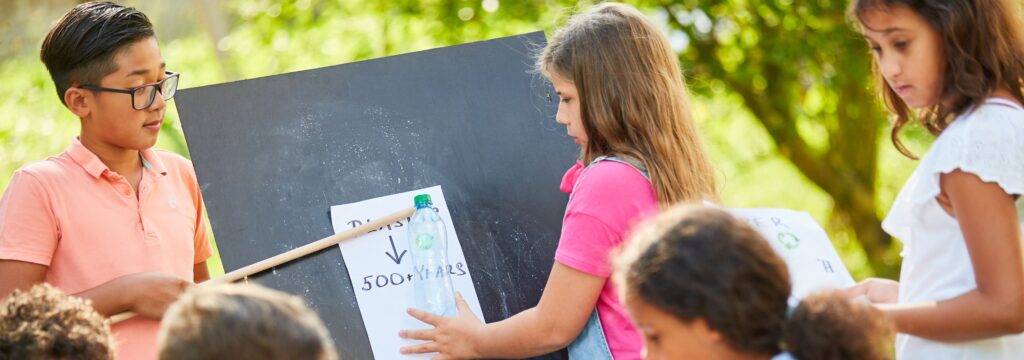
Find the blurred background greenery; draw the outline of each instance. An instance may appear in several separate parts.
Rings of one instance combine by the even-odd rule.
[[[867,45],[851,28],[844,14],[847,0],[637,0],[632,2],[668,33],[694,94],[693,109],[718,173],[722,200],[729,207],[780,207],[808,211],[824,226],[856,279],[874,275],[896,277],[899,265],[899,244],[880,231],[880,220],[916,163],[897,154],[888,139],[887,115],[873,91]],[[570,15],[593,3],[558,0],[367,0],[224,0],[155,0],[121,2],[146,12],[154,23],[169,69],[182,73],[180,87],[184,88],[277,74],[540,30],[550,33]],[[0,0],[6,14],[0,21],[0,185],[5,188],[13,172],[24,164],[61,152],[79,129],[78,120],[61,105],[43,64],[38,59],[38,46],[52,24],[79,0]],[[157,147],[189,155],[175,108],[170,105]],[[922,129],[912,129],[903,135],[911,149],[921,154],[931,139]],[[217,258],[211,263],[215,275],[223,271]]]

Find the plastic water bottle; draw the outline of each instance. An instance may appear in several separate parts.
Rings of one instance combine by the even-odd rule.
[[[446,225],[437,213],[433,210],[431,198],[427,193],[415,196],[414,201],[416,209],[409,222],[408,233],[409,248],[413,259],[414,271],[415,307],[441,316],[454,316],[456,312],[452,283],[449,274],[449,264],[447,256]]]

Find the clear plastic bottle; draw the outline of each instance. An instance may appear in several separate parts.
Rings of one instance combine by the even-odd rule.
[[[421,194],[414,197],[416,209],[409,222],[408,233],[409,248],[412,256],[414,268],[415,307],[441,316],[454,316],[456,312],[453,287],[449,273],[449,264],[447,254],[446,224],[434,210],[429,194]]]

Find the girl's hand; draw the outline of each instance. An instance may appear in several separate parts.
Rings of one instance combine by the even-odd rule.
[[[429,341],[425,343],[400,348],[402,354],[439,353],[431,359],[437,360],[458,359],[467,359],[479,357],[475,347],[474,335],[479,333],[484,324],[475,316],[459,292],[456,292],[456,302],[458,313],[455,317],[446,318],[418,309],[408,309],[408,313],[417,319],[435,327],[434,329],[420,330],[402,330],[399,334],[402,338]]]
[[[843,291],[844,295],[851,299],[862,297],[875,304],[895,304],[898,300],[899,283],[890,279],[876,278],[869,278],[862,281],[856,285]]]

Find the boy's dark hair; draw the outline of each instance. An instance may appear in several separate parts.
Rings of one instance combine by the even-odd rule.
[[[48,284],[39,284],[26,291],[16,290],[0,303],[0,359],[113,359],[114,349],[109,324],[103,317],[92,308],[88,300],[66,295]]]
[[[164,317],[158,337],[159,358],[167,360],[174,359],[237,359],[268,360],[301,359],[337,360],[336,350],[326,328],[316,313],[307,307],[300,298],[253,284],[200,285],[188,291],[169,307]]]
[[[881,313],[865,304],[855,304],[835,294],[811,296],[803,300],[797,308],[793,317],[787,320],[786,315],[791,286],[786,264],[756,230],[722,210],[689,205],[672,207],[637,229],[626,248],[615,260],[615,278],[624,293],[634,296],[684,322],[702,319],[713,330],[719,333],[730,348],[743,353],[773,355],[780,352],[783,344],[798,359],[886,359],[884,348],[886,329]],[[822,310],[822,305],[840,310],[850,310],[851,314]]]
[[[1004,86],[1018,102],[1024,102],[1024,21],[1021,17],[1021,3],[1007,0],[851,0],[847,14],[855,26],[863,27],[863,15],[870,10],[886,11],[894,7],[905,6],[925,19],[929,26],[938,33],[942,43],[943,65],[942,87],[939,93],[940,102],[920,113],[919,120],[929,132],[937,136],[960,114],[980,105],[998,89]],[[910,158],[916,158],[900,141],[898,135],[903,126],[912,120],[909,106],[886,83],[875,62],[874,67],[876,85],[887,106],[896,116],[891,133],[892,142],[901,153]]]
[[[64,93],[74,84],[96,84],[105,76],[117,70],[113,57],[127,46],[146,38],[155,36],[152,25],[146,15],[133,8],[108,2],[90,2],[78,5],[64,15],[48,33],[41,46],[40,56],[42,61],[46,66],[56,87],[59,98],[64,104]]]

